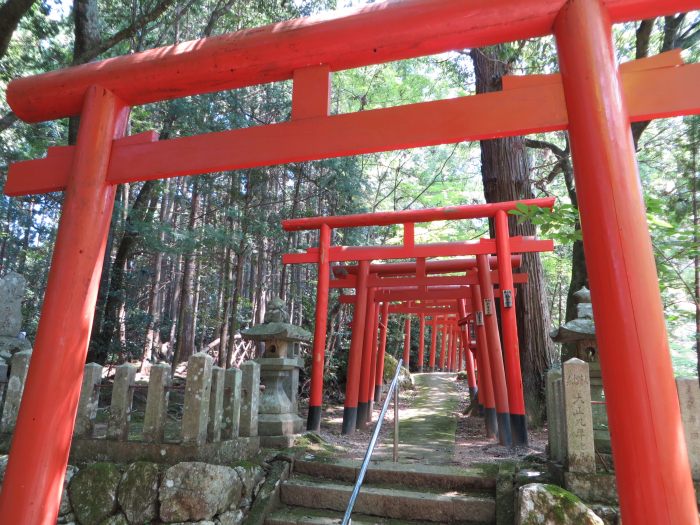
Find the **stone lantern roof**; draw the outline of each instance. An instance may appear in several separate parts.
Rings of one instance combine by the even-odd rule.
[[[577,310],[577,318],[570,321],[549,333],[554,342],[563,343],[568,343],[595,339],[595,328],[591,302],[590,291],[584,286],[574,294]]]
[[[269,301],[266,308],[266,312],[263,323],[241,331],[241,336],[245,339],[256,341],[281,340],[293,342],[307,342],[311,340],[312,334],[306,330],[298,326],[289,323],[289,315],[285,308],[285,303],[280,298],[276,297]]]

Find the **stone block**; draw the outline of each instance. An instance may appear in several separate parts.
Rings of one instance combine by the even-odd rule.
[[[551,369],[547,372],[546,385],[546,399],[548,430],[548,436],[549,454],[551,459],[558,462],[563,462],[563,453],[562,449],[564,439],[561,422],[563,408],[561,404],[561,395],[560,391],[562,374],[560,369]]]
[[[113,386],[107,432],[107,438],[113,440],[126,441],[128,438],[130,414],[133,400],[133,387],[137,370],[135,366],[127,363],[117,366]]]
[[[242,372],[238,367],[225,370],[224,408],[223,406],[224,413],[222,429],[222,439],[231,439],[239,436],[240,428],[241,399],[242,379]]]
[[[187,377],[182,424],[182,443],[189,445],[200,445],[206,443],[211,390],[213,358],[205,353],[201,352],[192,355],[188,361]]]
[[[244,437],[258,436],[258,408],[260,393],[260,365],[254,361],[247,361],[241,365],[242,377],[240,427],[240,435]]]
[[[26,350],[17,353],[13,355],[11,363],[11,373],[7,384],[3,409],[2,416],[0,420],[0,432],[6,433],[10,433],[14,430],[29,367],[32,351]]]
[[[225,370],[215,365],[212,370],[212,380],[210,394],[209,413],[208,428],[207,432],[209,442],[217,442],[221,440],[221,436],[223,413],[223,406],[225,382]]]
[[[563,386],[565,413],[567,464],[568,471],[590,473],[595,472],[595,460],[594,437],[591,405],[589,372],[587,363],[577,358],[573,358],[563,364]]]
[[[82,436],[91,437],[94,427],[94,421],[97,413],[99,397],[99,389],[94,388],[101,383],[103,367],[96,363],[87,363],[84,368],[83,379],[81,387],[78,409],[74,431],[74,436]]]
[[[676,382],[681,412],[692,475],[693,479],[700,480],[700,385],[697,377],[693,378],[676,378]]]
[[[26,284],[26,280],[22,275],[15,272],[10,272],[0,279],[0,336],[17,337],[21,329],[22,316],[21,305],[24,294]]]
[[[171,367],[166,364],[161,363],[151,366],[150,371],[148,388],[143,429],[143,440],[154,443],[161,443],[164,439],[165,424],[167,419],[167,409],[169,398],[169,388],[171,381]]]

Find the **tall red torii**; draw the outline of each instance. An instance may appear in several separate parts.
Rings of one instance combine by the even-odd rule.
[[[698,523],[693,490],[655,267],[629,127],[630,122],[700,112],[700,66],[642,61],[617,69],[611,24],[673,14],[699,8],[700,0],[410,0],[379,3],[335,15],[296,20],[87,64],[11,82],[7,99],[14,112],[28,123],[81,114],[77,145],[49,150],[48,158],[12,165],[4,192],[10,196],[65,189],[62,214],[32,359],[0,500],[0,516],[14,524],[53,523],[57,514],[111,212],[117,183],[396,149],[561,129],[569,131],[598,337],[622,515],[625,522],[665,524]],[[329,72],[453,50],[549,35],[556,36],[561,74],[512,82],[506,77],[501,92],[328,117]],[[291,122],[154,142],[153,134],[122,138],[129,106],[290,78],[294,79]]]

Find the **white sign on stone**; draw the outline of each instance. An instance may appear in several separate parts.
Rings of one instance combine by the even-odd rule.
[[[594,436],[590,392],[589,365],[578,358],[573,358],[563,364],[563,383],[565,414],[566,438],[566,444],[568,459],[567,463],[569,472],[595,472],[595,459]]]
[[[682,419],[684,427],[690,465],[693,479],[700,480],[700,384],[697,377],[693,378],[676,378],[677,387]]]

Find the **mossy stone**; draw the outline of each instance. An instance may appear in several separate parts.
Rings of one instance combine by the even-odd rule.
[[[118,501],[129,523],[133,525],[149,523],[157,517],[157,504],[159,481],[159,470],[157,464],[145,462],[136,462],[129,466],[122,477],[118,491]]]
[[[117,508],[117,492],[121,477],[121,473],[115,464],[99,462],[83,468],[73,476],[69,488],[69,494],[74,514],[81,525],[99,525],[102,521],[116,512]]]

